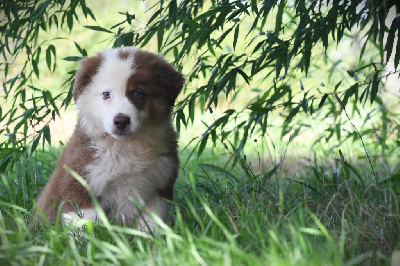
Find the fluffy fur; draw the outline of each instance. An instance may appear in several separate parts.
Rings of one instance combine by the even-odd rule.
[[[171,113],[175,100],[183,85],[184,77],[160,56],[131,47],[108,49],[97,55],[82,60],[81,67],[76,74],[73,95],[79,113],[76,127],[72,137],[59,158],[57,167],[37,202],[38,206],[52,223],[54,223],[59,207],[67,218],[75,215],[77,204],[85,218],[96,219],[91,198],[85,188],[64,169],[64,164],[83,177],[90,186],[110,220],[115,220],[120,223],[132,224],[136,223],[141,227],[154,224],[147,212],[155,212],[165,223],[168,219],[169,205],[167,201],[173,199],[173,187],[178,174],[179,164],[177,149],[177,136],[171,124]]]

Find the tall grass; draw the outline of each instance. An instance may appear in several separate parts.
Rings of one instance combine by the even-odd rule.
[[[190,159],[181,171],[176,187],[176,194],[172,212],[173,219],[169,225],[161,224],[154,233],[145,233],[104,221],[94,222],[83,220],[68,227],[41,225],[35,226],[32,222],[32,203],[54,167],[57,152],[36,153],[34,158],[26,156],[10,171],[1,177],[0,204],[0,265],[64,264],[68,265],[105,264],[128,265],[277,265],[327,265],[390,264],[392,251],[399,248],[400,219],[399,214],[399,185],[389,178],[376,184],[368,165],[343,163],[337,160],[337,166],[316,161],[314,165],[305,166],[296,175],[286,174],[275,167],[275,171],[256,173],[248,168],[250,164],[241,158],[234,168],[227,158],[221,156],[218,163],[206,164],[207,158],[203,157],[201,165]],[[383,176],[385,170],[377,168],[378,175]],[[187,150],[181,157],[188,156]]]

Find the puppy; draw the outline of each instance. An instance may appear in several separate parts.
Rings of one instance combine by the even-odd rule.
[[[84,178],[91,188],[109,219],[121,224],[135,225],[140,228],[154,228],[154,222],[147,213],[154,211],[164,222],[168,222],[169,205],[168,201],[173,199],[173,187],[178,174],[179,166],[177,147],[177,135],[172,126],[171,115],[175,101],[183,86],[184,77],[160,56],[132,47],[123,48],[107,49],[95,56],[86,58],[81,61],[81,68],[76,72],[73,94],[76,106],[79,111],[78,122],[72,137],[59,158],[56,169],[37,201],[38,206],[50,221],[54,223],[59,208],[65,217],[76,217],[77,208],[85,218],[95,220],[97,215],[89,193],[63,166],[67,166]]]

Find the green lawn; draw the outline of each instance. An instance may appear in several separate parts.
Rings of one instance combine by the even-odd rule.
[[[257,173],[241,157],[233,167],[233,153],[220,151],[218,155],[209,151],[204,152],[210,156],[186,160],[190,152],[187,148],[181,154],[183,165],[177,182],[172,223],[168,226],[162,225],[151,235],[105,221],[98,223],[83,221],[73,227],[43,226],[35,227],[32,223],[32,208],[34,200],[54,168],[59,151],[54,149],[21,158],[11,171],[1,176],[0,193],[0,265],[57,265],[62,261],[64,265],[106,264],[139,265],[217,265],[324,265],[391,264],[393,250],[400,250],[399,184],[397,175],[390,176],[383,167],[376,167],[379,183],[375,182],[369,164],[349,164],[337,161],[335,166],[320,160],[304,165],[294,173],[283,169],[278,165]]]

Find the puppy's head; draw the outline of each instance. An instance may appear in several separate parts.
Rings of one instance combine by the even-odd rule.
[[[108,49],[98,55],[81,60],[81,67],[76,74],[73,95],[77,108],[80,112],[80,123],[82,127],[89,136],[109,135],[116,139],[123,139],[128,138],[139,132],[147,130],[151,126],[164,125],[165,122],[170,123],[171,111],[177,97],[183,86],[184,80],[183,76],[161,57],[152,53],[146,52],[133,47]]]

